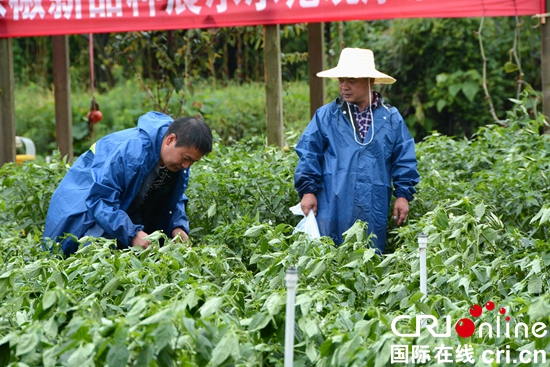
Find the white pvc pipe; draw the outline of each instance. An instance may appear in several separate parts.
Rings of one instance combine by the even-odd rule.
[[[421,232],[418,237],[419,252],[420,258],[420,291],[425,297],[427,294],[427,269],[426,260],[427,236]]]
[[[296,288],[298,280],[298,275],[297,270],[293,265],[287,270],[285,279],[287,291],[286,312],[285,335],[284,367],[293,367],[294,349],[294,338],[295,316],[295,302]]]

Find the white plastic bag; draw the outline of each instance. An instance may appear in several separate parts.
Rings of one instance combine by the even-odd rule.
[[[306,216],[302,210],[300,203],[290,208],[293,214],[297,215],[301,215],[305,217],[295,226],[295,231],[300,231],[304,232],[311,238],[321,238],[318,226],[313,210],[310,210],[309,214]]]

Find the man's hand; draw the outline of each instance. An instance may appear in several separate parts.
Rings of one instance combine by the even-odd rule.
[[[310,210],[313,210],[314,215],[317,215],[317,199],[315,195],[310,193],[308,194],[304,194],[301,201],[301,208],[304,213],[306,216],[308,215]]]
[[[398,198],[397,198],[394,204],[393,218],[397,221],[397,225],[400,226],[406,219],[408,215],[409,211],[409,204],[407,199],[402,197]]]
[[[181,228],[177,227],[179,228],[175,228],[172,232],[172,238],[175,240],[173,241],[185,242],[189,240],[187,233]]]
[[[144,250],[147,249],[151,242],[152,241],[146,240],[144,238],[149,235],[145,232],[143,231],[139,231],[136,235],[132,240],[132,246],[135,247],[140,247]]]

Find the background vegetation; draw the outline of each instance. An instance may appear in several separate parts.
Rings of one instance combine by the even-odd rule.
[[[378,68],[396,78],[398,83],[380,88],[386,99],[400,110],[417,142],[435,130],[445,135],[470,137],[480,127],[506,118],[506,111],[513,107],[508,98],[516,98],[528,84],[540,91],[540,34],[536,20],[529,17],[502,17],[498,18],[438,19],[416,19],[366,22],[361,21],[325,23],[327,67],[335,66],[341,49],[345,47],[367,47],[374,51]],[[236,28],[94,35],[95,56],[94,61],[96,96],[105,117],[96,127],[95,138],[125,127],[134,126],[139,115],[146,110],[155,109],[177,116],[201,113],[218,132],[223,142],[261,135],[265,130],[265,93],[263,85],[263,34],[261,26]],[[50,39],[46,37],[14,39],[14,54],[17,96],[16,103],[17,134],[31,137],[37,141],[39,154],[48,155],[55,146]],[[284,116],[286,128],[302,132],[309,119],[309,109],[307,61],[307,26],[303,24],[281,26],[283,77],[285,83]],[[75,35],[69,37],[75,148],[77,155],[89,145],[85,117],[90,105],[91,85],[87,35]],[[338,96],[335,83],[327,80],[327,102]],[[485,81],[489,95],[482,89]],[[229,95],[234,103],[224,100]]]

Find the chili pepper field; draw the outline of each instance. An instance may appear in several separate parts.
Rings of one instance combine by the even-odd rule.
[[[534,117],[524,99],[509,112],[506,125],[484,126],[471,140],[451,138],[434,133],[416,145],[421,181],[407,224],[399,228],[389,222],[388,254],[376,255],[363,229],[369,224],[358,222],[347,232],[342,246],[336,248],[330,239],[313,240],[293,231],[299,219],[288,210],[300,200],[293,188],[293,174],[297,159],[294,149],[265,148],[260,137],[226,146],[216,143],[212,153],[191,168],[188,214],[192,227],[190,244],[167,242],[160,248],[157,240],[163,233],[153,233],[154,245],[147,249],[114,250],[112,240],[83,238],[91,243],[69,258],[62,258],[55,243],[51,251],[43,251],[41,235],[50,196],[70,165],[55,154],[49,164],[39,159],[19,165],[4,165],[0,170],[0,366],[283,366],[286,295],[284,276],[290,265],[298,269],[294,355],[294,366],[386,366],[395,365],[466,366],[550,366],[550,278],[550,136],[539,134],[542,119]],[[417,237],[421,233],[427,234],[427,296],[419,292],[419,261]]]

